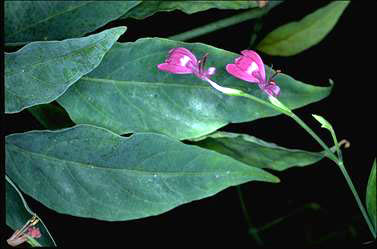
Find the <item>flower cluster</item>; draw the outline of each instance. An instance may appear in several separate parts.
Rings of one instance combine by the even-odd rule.
[[[170,50],[167,58],[164,63],[158,65],[158,70],[166,71],[175,74],[193,74],[197,77],[210,83],[216,89],[230,95],[237,95],[240,91],[235,89],[227,88],[220,86],[211,80],[209,79],[215,72],[216,68],[211,67],[205,70],[205,63],[209,54],[205,54],[202,59],[198,60],[196,59],[195,55],[185,48],[175,48]],[[251,83],[255,83],[258,84],[259,88],[267,94],[274,97],[279,96],[280,92],[280,89],[272,79],[280,72],[278,70],[271,78],[266,78],[265,70],[263,62],[260,56],[255,51],[249,50],[241,50],[241,56],[235,59],[235,64],[228,64],[226,67],[227,72],[233,76]]]
[[[41,237],[41,233],[39,229],[40,228],[34,227],[29,227],[27,231],[27,234],[32,237],[35,238],[39,238]]]

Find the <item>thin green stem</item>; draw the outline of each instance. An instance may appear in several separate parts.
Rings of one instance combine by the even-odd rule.
[[[339,162],[342,162],[343,160],[342,154],[340,150],[338,141],[334,130],[332,128],[330,131],[335,145],[338,156]]]
[[[303,128],[322,146],[327,153],[327,157],[332,160],[336,163],[338,163],[338,159],[336,157],[324,142],[313,132],[311,128],[306,125],[299,117],[292,112],[272,104],[247,93],[243,93],[239,95],[253,100],[257,102],[267,106],[280,112],[292,118],[293,119]]]
[[[252,19],[260,17],[268,13],[270,9],[281,3],[280,1],[272,1],[267,7],[261,8],[253,8],[247,11],[240,14],[223,19],[219,20],[197,28],[175,35],[168,37],[168,39],[180,41],[185,41],[214,31],[233,25]]]
[[[322,146],[325,150],[327,153],[327,157],[333,161],[337,164],[338,164],[338,159],[328,147],[314,132],[311,128],[306,125],[297,115],[293,114],[291,117],[303,128]]]
[[[340,155],[340,158],[338,159],[323,141],[315,134],[313,130],[309,127],[296,115],[292,112],[287,112],[286,110],[271,104],[265,101],[251,95],[244,93],[240,96],[248,97],[246,98],[252,99],[260,103],[268,106],[289,116],[292,118],[303,128],[324,148],[327,153],[327,157],[333,161],[338,165],[342,172],[355,198],[357,203],[370,230],[374,238],[376,239],[376,233],[370,220],[361,201],[353,184],[341,160],[341,154],[337,141],[336,137],[334,132],[330,132],[332,133],[338,155]]]
[[[251,35],[248,48],[250,49],[254,49],[255,43],[258,37],[258,35],[261,30],[263,25],[262,18],[263,17],[259,17],[255,22],[252,34]]]
[[[27,236],[27,242],[33,247],[42,247],[42,246],[37,240],[30,236]]]
[[[347,182],[349,187],[350,187],[351,191],[352,192],[362,214],[368,226],[368,227],[372,234],[374,239],[376,239],[376,233],[368,215],[359,197],[357,192],[347,171],[344,166],[343,162],[339,162],[339,164],[338,165]]]
[[[257,244],[260,246],[264,245],[264,244],[258,233],[258,229],[252,225],[251,220],[246,207],[243,197],[241,189],[242,188],[238,185],[236,188],[239,196],[240,202],[241,207],[246,221],[250,232],[251,231],[252,231],[251,235],[252,235]]]
[[[274,105],[268,102],[254,96],[243,92],[238,96],[242,96],[255,101],[259,103],[269,107],[288,116],[291,116],[292,113],[287,111],[284,109]]]
[[[288,218],[306,210],[307,209],[317,210],[318,208],[318,204],[314,203],[310,203],[308,204],[304,204],[303,206],[296,209],[290,213],[284,216],[278,218],[266,224],[265,224],[258,229],[258,231],[263,231],[267,230],[276,225],[282,222]]]
[[[339,160],[323,141],[315,134],[313,130],[309,127],[296,115],[292,112],[287,112],[286,110],[271,104],[265,101],[251,95],[243,93],[239,96],[243,96],[256,101],[259,103],[266,105],[291,117],[315,139],[325,150],[328,158],[335,162],[341,170],[355,198],[357,203],[370,230],[375,240],[376,238],[376,233],[370,220],[361,201],[353,184],[345,168],[342,160],[341,153],[339,147],[337,143],[336,137],[334,132],[332,132],[333,138],[336,144],[335,144],[337,152],[340,157]]]

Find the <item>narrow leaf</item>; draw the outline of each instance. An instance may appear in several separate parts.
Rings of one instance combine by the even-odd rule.
[[[234,10],[252,8],[258,6],[256,1],[200,1],[198,4],[198,1],[191,1],[182,0],[178,1],[144,1],[139,5],[138,5],[121,17],[125,18],[129,17],[137,19],[143,19],[153,15],[158,12],[165,12],[169,11],[179,10],[187,14],[192,14],[198,12],[203,11],[214,8],[219,9],[236,9]]]
[[[219,153],[197,147],[184,144],[167,136],[153,133],[144,133],[134,134],[128,138],[122,137],[105,129],[87,125],[81,125],[57,131],[34,131],[18,134],[13,134],[6,137],[6,171],[23,191],[50,208],[62,213],[111,221],[135,219],[160,214],[185,203],[211,196],[228,187],[251,181],[279,182],[278,178],[261,169],[251,167]]]
[[[311,115],[320,123],[322,128],[328,129],[330,132],[334,132],[332,125],[325,119],[322,116],[313,114]]]
[[[268,98],[260,90],[256,84],[249,84],[230,75],[225,71],[225,66],[240,55],[200,43],[187,43],[157,38],[143,38],[135,42],[123,43],[116,43],[106,55],[98,68],[81,79],[75,84],[61,97],[57,100],[66,110],[74,122],[78,124],[85,123],[103,127],[120,134],[135,132],[154,132],[163,133],[179,139],[183,139],[199,137],[212,132],[229,123],[245,122],[280,114],[276,111],[252,100],[237,96],[228,96],[214,89],[206,82],[199,79],[192,75],[175,75],[157,70],[157,65],[164,62],[170,48],[183,47],[190,49],[199,58],[205,54],[209,53],[206,65],[217,67],[216,74],[210,78],[223,86],[242,90],[262,98]],[[282,89],[279,99],[291,109],[297,108],[322,99],[330,93],[332,87],[317,87],[302,83],[285,74],[279,74],[275,79]]]
[[[111,21],[117,19],[142,1],[5,1],[4,7],[5,21],[5,42],[7,46],[23,44],[34,41],[59,40],[70,38],[75,38],[80,37],[90,32],[92,32]]]
[[[5,197],[6,203],[6,224],[14,230],[18,230],[23,227],[26,222],[35,215],[40,221],[34,226],[40,229],[41,237],[37,239],[33,239],[37,242],[37,245],[47,247],[47,246],[51,247],[56,245],[52,237],[47,228],[36,214],[30,210],[20,191],[17,188],[13,182],[6,176],[4,177],[6,178],[5,185],[6,193]]]
[[[375,230],[376,231],[377,218],[376,211],[376,159],[375,159],[369,178],[367,187],[366,198],[366,205],[368,213],[370,217]]]
[[[225,132],[215,132],[215,133],[205,136],[196,140],[192,145],[197,145],[203,148],[209,149],[228,156],[254,167],[265,168],[282,171],[295,166],[304,167],[315,163],[324,158],[323,153],[317,152],[310,152],[302,150],[284,148],[272,143],[269,143],[255,137],[245,134],[241,134]]]
[[[279,5],[283,1],[275,1],[269,3],[267,7],[261,8],[253,8],[247,11],[243,11],[242,13],[229,17],[215,21],[181,33],[168,37],[168,39],[180,41],[186,41],[199,36],[210,33],[223,28],[252,19],[256,18],[260,18],[265,15],[273,8]]]
[[[321,116],[313,114],[312,115],[321,125],[321,127],[326,129],[329,130],[332,136],[338,156],[339,160],[343,161],[342,157],[342,154],[339,145],[336,135],[336,134],[332,126],[326,119]]]
[[[257,49],[267,54],[281,56],[291,56],[299,53],[319,43],[333,28],[343,12],[350,2],[351,1],[333,1],[324,7],[319,9],[303,18],[303,19],[297,22],[292,22],[279,27],[270,33],[258,44]]]
[[[64,93],[69,87],[83,76],[98,66],[105,54],[119,37],[126,31],[126,27],[117,27],[83,38],[68,39],[63,41],[39,42],[35,42],[28,44],[16,52],[12,53],[5,53],[5,113],[15,113],[34,105],[48,103],[54,100]]]

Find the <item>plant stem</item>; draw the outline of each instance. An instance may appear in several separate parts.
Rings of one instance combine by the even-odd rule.
[[[338,161],[341,162],[343,161],[342,153],[341,152],[337,138],[335,132],[332,127],[331,127],[330,131],[335,145],[338,156]]]
[[[319,205],[315,203],[308,203],[310,204],[305,204],[302,206],[294,210],[290,213],[284,216],[278,218],[266,224],[265,224],[258,229],[259,231],[263,231],[267,230],[276,225],[282,222],[286,219],[297,214],[306,210],[307,209],[317,210],[318,208],[318,207],[314,205]]]
[[[252,34],[251,35],[248,48],[254,50],[255,43],[257,39],[258,35],[258,34],[261,30],[263,25],[262,18],[263,17],[259,17],[255,22]]]
[[[341,160],[338,164],[339,167],[347,182],[349,187],[350,187],[351,191],[352,192],[362,214],[368,226],[368,227],[372,234],[374,239],[376,239],[376,233],[368,215],[359,197],[357,192],[347,171],[342,161]]]
[[[341,153],[337,139],[334,131],[332,127],[329,129],[332,135],[339,158],[335,155],[321,139],[314,132],[310,127],[305,124],[303,120],[296,115],[286,106],[273,96],[269,96],[269,100],[271,103],[244,92],[236,89],[223,87],[212,81],[208,79],[206,79],[213,87],[222,92],[231,96],[242,96],[255,101],[259,103],[269,107],[290,117],[294,120],[306,131],[325,149],[326,156],[337,164],[346,179],[347,183],[349,186],[359,207],[366,222],[372,234],[374,239],[376,239],[376,232],[364,207],[353,184],[351,179],[348,174],[344,166]],[[243,197],[240,194],[241,202]],[[250,223],[250,221],[247,222]]]
[[[346,180],[355,198],[357,203],[368,226],[375,240],[376,238],[376,233],[370,220],[361,201],[353,184],[344,166],[343,162],[340,157],[339,160],[322,140],[315,134],[313,130],[309,127],[296,115],[292,112],[289,112],[281,108],[267,102],[254,96],[244,93],[239,96],[243,96],[256,101],[260,103],[270,107],[284,114],[285,114],[293,119],[303,128],[323,147],[327,153],[327,157],[333,161],[338,165]],[[341,154],[339,148],[339,147],[336,143],[336,147],[338,154],[341,158]],[[333,136],[334,141],[336,141],[335,132]]]
[[[338,163],[338,159],[332,152],[324,142],[315,134],[313,130],[304,123],[298,116],[293,113],[291,117],[303,128],[325,149],[326,150],[328,158],[335,162],[337,165]]]
[[[246,221],[250,232],[251,231],[253,232],[251,233],[254,239],[259,246],[263,246],[264,244],[260,237],[258,233],[258,229],[252,225],[250,217],[247,211],[240,186],[238,185],[236,188],[239,196],[240,202],[241,207]]]
[[[270,9],[281,3],[281,1],[274,1],[269,3],[269,5],[263,8],[252,8],[252,9],[237,15],[222,19],[208,24],[188,31],[175,35],[168,37],[168,39],[180,41],[184,41],[206,34],[226,27],[240,23],[246,21],[250,19],[257,18],[262,16],[269,12]]]
[[[242,96],[253,100],[257,102],[267,106],[280,112],[292,118],[293,119],[303,128],[322,146],[327,153],[327,157],[336,163],[338,163],[338,160],[331,150],[328,147],[312,130],[312,129],[305,124],[299,117],[292,112],[279,107],[263,100],[252,95],[243,92],[240,96]]]
[[[312,129],[305,124],[299,117],[292,112],[287,112],[286,110],[271,104],[263,100],[248,94],[243,93],[239,96],[243,96],[256,101],[260,103],[270,107],[285,114],[293,119],[303,128],[323,147],[327,153],[327,157],[333,161],[338,165],[346,180],[355,198],[357,203],[368,226],[375,240],[376,238],[376,233],[370,220],[361,201],[353,184],[344,166],[343,162],[341,158],[341,153],[337,144],[335,145],[337,151],[340,158],[338,159],[321,139],[314,133]],[[334,141],[337,141],[334,132],[332,134]]]

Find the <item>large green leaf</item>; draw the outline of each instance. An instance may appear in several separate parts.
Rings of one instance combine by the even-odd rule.
[[[93,31],[111,21],[117,19],[142,1],[5,1],[5,30],[4,32],[6,45],[18,45],[33,41],[60,40],[68,38],[76,38]]]
[[[209,149],[231,157],[244,163],[260,168],[266,168],[280,171],[285,170],[294,166],[299,166],[301,167],[310,165],[320,160],[324,157],[323,153],[318,153],[295,149],[288,149],[272,143],[269,143],[255,137],[245,134],[241,134],[225,132],[216,132],[199,139],[194,144],[204,148]]]
[[[91,124],[107,128],[119,134],[148,131],[163,133],[179,139],[194,138],[210,133],[229,123],[244,122],[279,114],[278,112],[254,101],[241,97],[228,96],[214,89],[206,82],[199,79],[192,75],[175,75],[157,70],[157,65],[164,62],[169,50],[176,47],[185,47],[191,50],[199,57],[208,52],[209,56],[207,62],[208,66],[216,66],[217,70],[212,79],[222,85],[241,89],[262,98],[267,98],[255,84],[249,84],[228,74],[225,69],[226,64],[231,63],[237,58],[237,54],[200,43],[187,43],[157,38],[145,38],[129,43],[116,43],[106,55],[98,68],[82,78],[57,100],[67,111],[74,122]],[[295,80],[287,75],[281,74],[275,79],[282,89],[280,99],[284,103],[291,108],[296,108],[319,100],[327,96],[331,92],[331,87],[318,87],[305,84]]]
[[[375,160],[369,177],[366,195],[366,206],[373,225],[376,232],[377,217],[376,212],[376,158]]]
[[[271,55],[285,56],[289,56],[297,54],[315,45],[321,41],[332,29],[349,3],[349,1],[333,1],[324,7],[319,9],[303,18],[303,19],[297,22],[292,22],[279,27],[270,33],[258,44],[257,49]]]
[[[28,206],[21,193],[17,188],[13,182],[5,175],[6,180],[5,189],[6,194],[5,198],[6,202],[6,224],[14,230],[18,230],[23,227],[26,222],[34,216],[37,216],[40,221],[34,226],[40,229],[42,237],[33,240],[33,244],[39,246],[57,246],[47,228],[43,223],[41,219],[33,212],[31,210]]]
[[[152,133],[139,133],[127,138],[120,136],[105,129],[88,125],[81,125],[57,131],[33,131],[20,134],[13,134],[6,137],[6,172],[24,192],[56,211],[73,215],[113,221],[135,219],[159,214],[185,203],[211,196],[228,187],[255,180],[270,182],[279,182],[278,178],[261,169],[250,167],[227,156],[195,146],[187,145],[164,135]]]
[[[178,1],[145,1],[138,5],[121,17],[125,18],[129,17],[137,19],[143,19],[153,15],[154,14],[161,11],[165,12],[170,11],[179,10],[187,14],[192,14],[198,12],[203,11],[214,8],[219,9],[245,9],[252,8],[258,6],[256,1],[199,1],[191,1],[182,0]]]
[[[91,71],[99,65],[103,57],[119,37],[126,31],[126,27],[116,27],[87,37],[47,42],[35,42],[28,44],[16,52],[10,53],[5,53],[5,113],[12,113],[18,112],[26,108],[34,105],[48,103],[54,100],[64,93],[69,87],[84,75]]]

